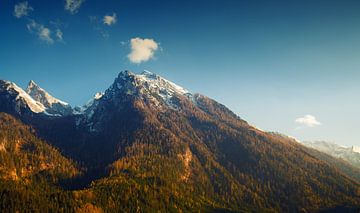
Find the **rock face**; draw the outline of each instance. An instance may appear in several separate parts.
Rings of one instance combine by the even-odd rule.
[[[65,116],[43,116],[23,120],[33,126],[39,136],[85,167],[84,179],[92,183],[87,190],[96,195],[88,202],[107,211],[121,212],[161,210],[165,212],[180,211],[212,211],[216,210],[245,211],[311,212],[329,209],[335,207],[355,207],[359,202],[359,182],[341,172],[332,164],[319,159],[308,149],[292,139],[264,132],[251,126],[223,105],[203,95],[191,93],[185,89],[155,74],[148,72],[137,74],[127,71],[120,73],[109,88],[102,94],[97,95],[84,106],[75,110],[72,114]]]

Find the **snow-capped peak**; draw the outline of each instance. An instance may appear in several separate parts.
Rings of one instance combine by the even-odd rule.
[[[120,72],[119,76],[115,81],[113,85],[107,90],[105,94],[106,98],[110,98],[118,93],[118,92],[127,94],[128,95],[135,94],[139,95],[148,100],[155,105],[159,107],[163,103],[173,108],[176,108],[176,104],[174,103],[172,98],[176,95],[179,96],[184,96],[188,98],[192,97],[192,95],[189,91],[162,77],[158,75],[147,70],[144,70],[141,74],[136,74],[130,71],[126,71]]]
[[[15,83],[8,81],[3,81],[5,84],[7,92],[8,91],[12,93],[15,93],[16,97],[16,100],[23,100],[30,109],[32,111],[35,113],[37,113],[44,112],[46,108],[44,105],[37,101],[36,101],[28,94],[21,88],[16,85]]]
[[[46,107],[51,108],[53,104],[57,103],[65,106],[69,105],[69,104],[56,98],[55,98],[52,96],[47,92],[36,84],[32,79],[29,83],[27,88],[26,91],[33,99],[40,102]]]
[[[72,109],[70,105],[67,103],[51,96],[51,95],[39,86],[32,80],[31,80],[28,85],[26,92],[36,101],[41,103],[46,109],[47,114],[59,116],[64,115],[68,115],[72,113]]]

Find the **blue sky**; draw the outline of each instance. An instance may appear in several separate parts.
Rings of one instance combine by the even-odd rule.
[[[12,81],[23,87],[32,79],[55,96],[74,105],[82,105],[98,91],[103,91],[112,83],[118,72],[127,69],[139,72],[146,68],[194,92],[202,93],[224,104],[250,123],[262,129],[282,132],[302,140],[326,140],[349,146],[360,145],[360,83],[360,1],[337,1],[333,0],[299,1],[219,1],[209,0],[187,1],[167,0],[161,1],[151,0],[60,0],[56,1],[40,0],[17,1],[11,0],[0,0],[0,78]],[[22,6],[16,14],[15,5]],[[127,56],[133,52],[133,59]],[[108,15],[107,24],[103,21]]]

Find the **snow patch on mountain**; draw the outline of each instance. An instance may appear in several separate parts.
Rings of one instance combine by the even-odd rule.
[[[97,100],[103,97],[104,93],[102,92],[98,92],[94,95],[94,99]]]
[[[162,106],[161,102],[172,108],[177,108],[176,104],[174,103],[172,98],[177,95],[180,96],[184,96],[192,100],[193,95],[189,91],[178,85],[158,75],[146,70],[145,70],[140,74],[136,74],[130,73],[133,75],[134,83],[135,87],[139,88],[139,93],[148,98],[155,106],[160,107]],[[128,91],[133,92],[133,89]]]
[[[140,92],[153,101],[154,105],[161,108],[162,105],[161,102],[165,103],[169,107],[173,109],[178,108],[177,104],[173,102],[173,97],[177,95],[182,96],[189,98],[189,100],[193,100],[193,96],[189,91],[178,85],[158,75],[146,70],[145,70],[140,74],[133,75],[136,83],[136,85],[140,88]]]
[[[140,74],[135,76],[139,83],[143,84],[146,88],[152,91],[158,92],[161,97],[165,99],[171,98],[174,94],[182,94],[180,95],[190,94],[190,92],[189,91],[166,79],[158,75],[146,70],[145,70]]]

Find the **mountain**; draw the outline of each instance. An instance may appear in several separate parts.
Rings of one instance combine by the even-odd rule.
[[[302,143],[306,146],[328,154],[336,158],[342,159],[348,162],[352,165],[360,169],[360,155],[359,148],[355,146],[349,147],[345,147],[338,145],[337,144],[323,141],[307,142],[306,141]]]
[[[63,187],[66,192],[72,191],[74,196],[67,199],[74,203],[74,209],[85,211],[90,209],[108,212],[160,211],[165,212],[225,211],[244,212],[311,212],[337,210],[338,209],[355,212],[359,210],[360,185],[358,180],[345,174],[333,163],[321,159],[314,155],[312,150],[291,139],[265,132],[253,127],[223,105],[203,95],[192,93],[160,76],[147,71],[140,74],[125,71],[120,73],[109,88],[102,94],[97,95],[83,107],[75,109],[72,114],[64,116],[40,116],[36,112],[31,113],[32,117],[17,115],[25,123],[33,127],[38,137],[61,150],[64,155],[78,162],[84,169],[84,175],[76,178],[69,184],[65,183]],[[5,101],[4,95],[0,94],[0,99]],[[7,110],[0,105],[0,111]]]
[[[70,105],[60,100],[55,98],[52,96],[47,92],[36,84],[35,82],[31,80],[28,85],[26,92],[27,93],[36,101],[42,104],[46,109],[47,113],[55,115],[68,115],[72,113],[72,109]]]

